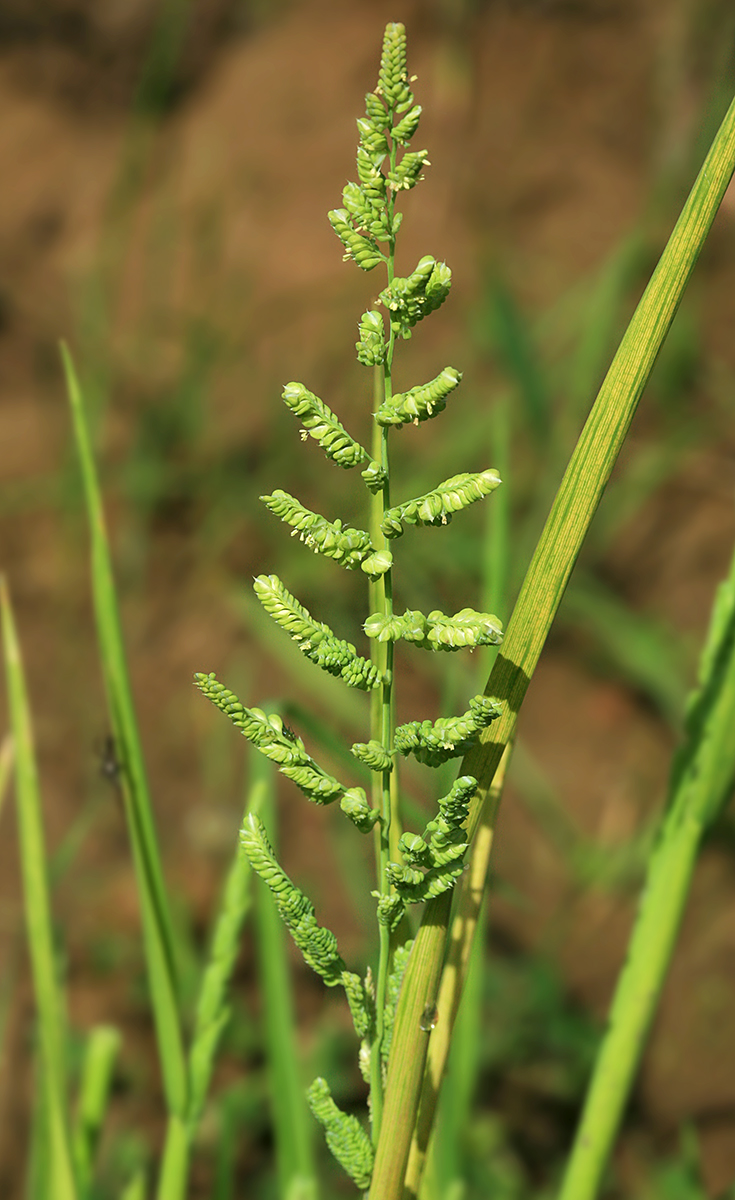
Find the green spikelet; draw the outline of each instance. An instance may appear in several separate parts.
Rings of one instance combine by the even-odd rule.
[[[387,480],[387,473],[383,467],[373,461],[369,465],[366,469],[361,472],[362,477],[369,491],[376,493],[382,490]]]
[[[337,942],[333,933],[316,922],[314,907],[305,895],[296,887],[277,862],[263,825],[259,818],[251,813],[245,818],[240,834],[240,843],[252,866],[271,891],[278,911],[307,964],[331,987],[341,984],[346,968],[337,948]]]
[[[424,167],[430,165],[426,150],[406,153],[394,169],[388,172],[386,177],[388,185],[396,192],[402,190],[411,190],[418,182],[424,178],[422,171]]]
[[[407,145],[417,130],[422,112],[421,105],[414,105],[402,118],[401,120],[394,125],[391,132],[394,141],[403,145]]]
[[[275,575],[261,575],[254,580],[254,589],[264,608],[279,625],[286,630],[308,659],[330,674],[340,677],[350,686],[369,691],[380,684],[380,673],[376,665],[358,656],[353,645],[337,638],[327,625],[315,621],[308,612],[288,591]]]
[[[458,385],[462,377],[460,372],[451,367],[446,367],[432,382],[414,387],[407,392],[394,394],[390,400],[381,404],[375,415],[377,423],[385,427],[392,426],[400,429],[406,423],[418,424],[437,415],[444,410],[448,396]]]
[[[356,1034],[359,1038],[372,1037],[375,1025],[375,1008],[374,1001],[363,982],[357,974],[345,970],[342,975],[341,982],[344,988],[350,1009]]]
[[[345,208],[329,211],[328,218],[332,227],[345,248],[344,261],[352,260],[365,271],[370,271],[380,263],[386,261],[374,238],[357,232],[350,221],[348,212]]]
[[[460,716],[452,718],[441,718],[433,723],[427,720],[422,722],[414,721],[396,728],[395,735],[395,749],[405,756],[411,754],[420,762],[436,767],[452,758],[463,756],[474,742],[479,731],[501,715],[502,707],[499,701],[483,695],[478,695],[471,700],[469,710]]]
[[[377,899],[377,918],[380,925],[385,927],[389,932],[393,932],[399,925],[405,911],[405,904],[401,896],[394,894],[382,894],[377,891],[372,891],[371,895]]]
[[[278,488],[273,494],[260,496],[261,501],[278,517],[293,528],[303,543],[315,553],[331,558],[347,569],[353,569],[359,566],[375,552],[367,532],[345,525],[339,520],[331,522],[301,505],[296,499]]]
[[[359,362],[367,366],[381,366],[385,361],[386,348],[384,324],[381,314],[373,310],[367,310],[361,318],[359,325],[359,339],[356,344],[357,356]]]
[[[356,743],[352,745],[351,750],[352,755],[374,771],[381,772],[392,770],[392,759],[379,741],[372,740],[367,743]]]
[[[374,1162],[374,1151],[368,1136],[356,1118],[341,1111],[332,1099],[329,1087],[324,1078],[317,1078],[307,1092],[307,1099],[314,1115],[324,1129],[327,1145],[335,1158],[361,1191],[369,1188]]]
[[[436,526],[448,524],[455,513],[490,494],[501,482],[498,473],[492,468],[482,472],[458,474],[443,482],[433,491],[404,502],[386,511],[380,527],[387,538],[393,538],[403,535],[405,524],[421,526],[431,525]]]
[[[302,437],[311,436],[319,443],[327,457],[345,469],[371,461],[368,452],[349,435],[335,415],[324,402],[312,393],[302,383],[292,382],[286,385],[282,394],[283,401],[290,410],[301,419],[303,428]]]
[[[379,810],[370,808],[364,792],[361,788],[352,788],[345,792],[340,801],[340,808],[362,833],[367,833],[371,831],[378,820],[380,816]]]

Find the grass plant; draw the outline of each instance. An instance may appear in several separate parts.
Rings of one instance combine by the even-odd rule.
[[[90,529],[92,589],[100,655],[140,906],[147,977],[168,1121],[155,1187],[156,1200],[184,1200],[221,1037],[229,1021],[229,988],[256,873],[261,878],[255,923],[273,1106],[279,1194],[289,1200],[315,1200],[321,1193],[301,1077],[282,924],[325,986],[343,989],[360,1046],[357,1061],[369,1095],[366,1119],[337,1107],[335,1086],[319,1075],[306,1094],[334,1158],[369,1200],[445,1200],[462,1192],[460,1123],[468,1117],[476,1078],[482,917],[491,850],[518,714],[575,563],[735,164],[735,103],[729,110],[605,379],[566,469],[503,634],[502,621],[516,588],[511,505],[501,486],[513,453],[513,415],[509,397],[495,409],[494,467],[458,473],[406,497],[393,465],[393,444],[448,408],[462,374],[447,365],[429,382],[397,388],[400,346],[449,298],[451,271],[428,254],[405,276],[397,275],[398,199],[422,180],[428,151],[410,149],[422,116],[407,69],[405,28],[393,22],[385,30],[378,82],[358,123],[357,178],[328,217],[349,261],[382,273],[380,295],[358,320],[357,359],[370,373],[365,390],[374,421],[369,449],[353,438],[329,406],[299,381],[286,385],[283,402],[333,465],[362,475],[353,509],[362,503],[364,528],[314,513],[280,487],[260,499],[312,552],[365,579],[367,601],[360,624],[370,647],[368,657],[307,610],[275,573],[254,580],[260,618],[287,648],[284,630],[296,645],[298,668],[346,725],[367,725],[367,740],[341,745],[315,714],[294,706],[248,707],[210,672],[197,675],[197,685],[254,747],[246,812],[190,1014],[180,980],[183,940],[166,886],[125,656],[115,582],[84,401],[70,354],[62,350]],[[716,602],[657,839],[650,853],[640,909],[561,1188],[559,1200],[589,1200],[602,1194],[606,1170],[677,935],[702,837],[724,808],[735,778],[735,560]],[[98,1200],[98,1147],[121,1043],[118,1031],[104,1026],[89,1031],[73,1105],[64,999],[51,930],[51,906],[29,706],[8,588],[0,581],[0,607],[12,736],[0,750],[0,798],[13,759],[27,931],[38,1020],[37,1097],[27,1190],[34,1200]],[[374,963],[351,970],[304,892],[279,865],[273,806],[275,768],[317,805],[336,804],[353,827],[374,842],[377,949]],[[397,600],[424,578],[403,546],[417,526],[440,529],[495,489],[487,523],[480,612],[466,605],[453,614],[398,607]],[[674,722],[682,706],[681,677],[664,638],[630,617],[586,575],[567,612],[607,633],[608,651]],[[471,669],[444,671],[446,697],[467,691],[458,715],[396,723],[399,641],[442,662],[461,649],[478,649],[488,681],[470,688]],[[551,439],[550,392],[512,295],[496,281],[489,299],[496,342],[520,396],[530,437],[541,448]],[[612,262],[598,291],[598,310],[575,364],[575,406],[586,405],[637,245],[631,241]],[[230,1198],[238,1103],[234,1093],[220,1103],[222,1128],[213,1195]],[[701,1194],[697,1153],[687,1141],[684,1169],[669,1175],[683,1197]],[[425,767],[432,768],[437,809],[427,822],[411,801]],[[152,1194],[137,1161],[114,1192],[130,1200]],[[510,1168],[497,1169],[492,1186],[520,1200],[524,1188]],[[452,1106],[437,1126],[437,1106],[453,1040],[456,1048],[448,1078]],[[329,756],[325,768],[289,725],[291,719]],[[460,1019],[463,991],[473,962],[474,974]]]

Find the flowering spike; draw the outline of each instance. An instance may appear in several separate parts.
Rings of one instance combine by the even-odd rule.
[[[335,415],[324,402],[312,393],[302,383],[290,382],[284,389],[282,396],[285,404],[296,416],[300,417],[305,431],[320,444],[326,456],[345,469],[371,461],[370,457],[366,450],[349,435]]]
[[[368,533],[343,524],[339,520],[331,523],[321,516],[307,509],[286,492],[278,489],[273,494],[259,497],[269,510],[293,527],[303,543],[315,553],[331,558],[347,569],[354,569],[376,554]]]
[[[311,801],[324,805],[348,794],[348,790],[314,761],[306,750],[303,741],[286,728],[278,714],[267,714],[258,708],[249,709],[242,704],[234,693],[224,687],[213,673],[205,674],[200,673],[195,676],[196,685],[210,700],[228,716],[235,726],[266,757],[277,764],[281,772],[295,783]],[[349,789],[353,808],[360,802],[367,804],[362,789]]]
[[[451,651],[466,647],[499,644],[502,640],[502,625],[495,615],[480,613],[468,607],[450,617],[435,609],[426,616],[420,612],[408,610],[402,615],[396,614],[388,615],[377,613],[370,616],[363,627],[368,638],[384,641],[408,640],[425,649]]]
[[[410,337],[411,328],[440,306],[448,296],[451,285],[451,272],[445,263],[437,262],[432,256],[424,256],[410,276],[403,278],[395,278],[391,284],[382,291],[379,298],[391,314],[391,322],[403,337]]]
[[[406,37],[405,25],[398,23],[389,23],[385,30],[379,75],[379,89],[389,108],[397,112],[404,112],[411,106],[413,99],[409,86],[407,70]]]
[[[501,715],[501,705],[499,701],[480,694],[471,700],[469,710],[459,717],[441,718],[433,723],[427,720],[422,722],[414,721],[398,727],[395,732],[395,749],[405,756],[411,754],[420,762],[436,767],[452,758],[463,757],[474,742],[480,731]]]
[[[483,472],[458,474],[443,482],[433,491],[405,502],[384,512],[381,528],[387,538],[402,536],[404,524],[417,525],[447,525],[454,513],[460,511],[476,501],[491,493],[501,482],[499,475],[493,468]]]
[[[343,257],[345,261],[352,259],[365,271],[373,270],[379,263],[387,261],[373,238],[357,232],[346,209],[337,209],[329,212],[328,218],[335,232],[344,245],[346,253]]]
[[[421,105],[415,105],[405,115],[391,130],[392,137],[394,141],[406,146],[415,133],[419,123],[422,112]]]
[[[460,383],[462,376],[460,372],[451,367],[447,367],[433,380],[426,384],[416,386],[404,393],[397,393],[380,405],[375,415],[378,424],[385,427],[392,426],[400,428],[407,423],[418,424],[437,415],[444,410],[448,396]]]
[[[326,624],[315,621],[275,575],[261,575],[254,580],[254,587],[258,598],[271,617],[289,633],[306,657],[328,673],[340,677],[350,686],[369,691],[380,684],[380,672],[374,664],[358,656],[353,645],[339,639]]]
[[[370,1185],[374,1161],[374,1151],[369,1138],[356,1117],[341,1111],[332,1099],[329,1087],[324,1078],[317,1078],[307,1091],[307,1098],[313,1114],[323,1127],[327,1144],[332,1154],[361,1191],[365,1191]]]
[[[392,759],[381,743],[376,740],[372,740],[367,743],[356,743],[352,745],[351,750],[352,755],[375,772],[391,771],[392,767]]]
[[[346,970],[344,962],[339,954],[335,934],[316,923],[314,907],[305,895],[296,887],[277,862],[262,822],[255,814],[250,813],[245,818],[240,834],[240,844],[252,866],[271,891],[278,911],[307,964],[321,976],[328,987],[339,985]]]

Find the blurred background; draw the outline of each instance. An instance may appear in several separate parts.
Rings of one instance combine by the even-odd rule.
[[[505,489],[446,529],[410,532],[397,547],[399,606],[454,610],[491,601],[506,619],[564,465],[613,352],[735,88],[735,11],[728,0],[407,0],[399,10],[378,0],[4,0],[0,20],[0,558],[16,608],[34,709],[55,905],[74,1028],[113,1021],[125,1034],[102,1170],[110,1185],[159,1149],[164,1116],[143,972],[137,902],[121,808],[103,769],[107,726],[89,595],[87,534],[57,344],[64,337],[75,356],[96,433],[134,685],[164,857],[193,981],[237,831],[247,784],[246,744],[191,686],[193,672],[213,670],[250,705],[276,698],[321,759],[346,774],[343,745],[367,737],[366,703],[315,671],[262,615],[249,586],[255,573],[276,571],[315,615],[358,644],[365,603],[360,581],[307,553],[256,499],[281,487],[323,513],[362,524],[363,488],[305,444],[279,398],[284,383],[298,379],[335,409],[358,439],[368,438],[372,378],[353,356],[359,316],[384,283],[344,263],[326,216],[355,172],[356,120],[375,81],[385,21],[406,23],[415,94],[425,113],[414,147],[428,147],[432,169],[405,201],[397,270],[405,275],[429,252],[454,271],[451,300],[399,350],[395,375],[401,391],[453,364],[465,378],[442,421],[395,435],[395,496],[406,498],[459,471],[499,467]],[[519,739],[497,837],[481,1022],[475,1046],[474,1115],[459,1140],[468,1196],[539,1197],[559,1172],[624,946],[715,587],[727,570],[735,537],[735,192],[729,192],[661,357],[524,706]],[[618,1153],[613,1196],[717,1195],[735,1176],[735,825],[727,814],[706,843],[670,977]],[[235,982],[234,1014],[199,1145],[191,1196],[231,1195],[219,1178],[275,1196],[254,952],[247,934]],[[0,1193],[20,1197],[29,1128],[33,1007],[25,955],[13,804],[7,796],[0,815]],[[364,963],[374,944],[369,845],[284,783],[280,791],[281,858],[336,933],[350,966]],[[306,1076],[328,1074],[343,1105],[365,1103],[345,1006],[293,959]],[[486,660],[407,653],[400,662],[399,720],[461,710],[484,683]],[[436,788],[419,767],[405,774],[407,795],[420,806]],[[492,537],[509,513],[510,554]],[[701,1172],[702,1192],[683,1190]]]

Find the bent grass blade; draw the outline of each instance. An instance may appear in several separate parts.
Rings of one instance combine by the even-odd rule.
[[[48,1143],[38,1149],[48,1161],[49,1200],[75,1200],[78,1194],[74,1174],[66,1091],[64,1008],[56,973],[40,794],[31,718],[22,659],[7,585],[4,577],[0,576],[0,613],[11,725],[15,750],[15,781],[26,926],[35,997],[38,1014],[40,1069],[43,1093],[40,1102],[44,1107],[44,1129]]]

